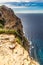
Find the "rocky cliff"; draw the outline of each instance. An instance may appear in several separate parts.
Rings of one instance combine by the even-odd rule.
[[[3,5],[4,6],[0,6],[0,65],[39,65],[38,62],[35,61],[30,57],[29,52],[30,45],[29,42],[25,37],[23,33],[23,27],[21,21],[14,13],[12,9],[7,7]]]
[[[23,27],[20,19],[14,14],[13,10],[3,5],[3,6],[0,7],[0,21],[4,21],[2,22],[1,22],[4,28],[10,29],[14,29],[18,31],[19,33],[19,30],[22,35],[23,33]]]

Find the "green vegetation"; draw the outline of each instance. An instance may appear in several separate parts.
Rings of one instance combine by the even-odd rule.
[[[22,45],[22,40],[18,37],[16,37],[16,42],[17,42]]]
[[[24,38],[24,43],[28,41],[26,37],[24,35],[23,40]]]
[[[22,47],[26,48],[24,49],[28,51],[29,49],[28,41],[27,38],[24,37],[22,40],[18,37],[16,37],[16,42],[18,42],[21,46],[22,44]],[[23,42],[22,43],[22,41],[23,41]]]
[[[4,25],[0,24],[0,28],[3,28],[3,26]]]
[[[17,37],[15,37],[16,42],[17,42],[25,48],[26,51],[28,49],[27,45],[28,44],[27,40],[27,38],[25,38],[25,37],[20,35],[16,30],[12,29],[6,29],[0,28],[0,34],[4,34],[2,33],[9,34],[13,34]],[[21,38],[23,37],[23,39]],[[27,44],[26,44],[26,43],[27,43]]]
[[[6,29],[0,28],[0,34],[4,33],[7,34],[15,34],[17,36],[21,38],[21,36],[16,30],[12,29]]]
[[[4,29],[0,28],[0,35],[1,33],[10,34],[18,34],[16,35],[20,34],[16,31],[12,29]]]
[[[5,22],[4,20],[0,20],[0,23],[3,27]]]

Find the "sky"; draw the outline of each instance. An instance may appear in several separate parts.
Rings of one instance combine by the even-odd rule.
[[[36,1],[43,2],[43,0],[0,0],[0,3],[5,2],[27,2]]]
[[[0,5],[6,5],[8,7],[12,8],[14,10],[15,13],[43,13],[43,7],[40,7],[40,5],[37,6],[37,7],[30,6],[30,7],[29,6],[27,7],[25,5],[24,6],[15,6],[14,3],[11,4],[11,3],[8,4],[5,4],[6,2],[43,2],[43,0],[0,0]],[[34,5],[33,3],[32,5]],[[4,4],[3,3],[4,3]],[[16,4],[17,4],[17,3]],[[39,6],[39,7],[38,7]]]

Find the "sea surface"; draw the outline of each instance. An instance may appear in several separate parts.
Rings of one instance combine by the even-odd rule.
[[[25,34],[25,35],[27,38],[27,39],[31,41],[31,51],[30,49],[31,53],[30,51],[31,58],[32,57],[40,63],[40,65],[43,65],[43,14],[16,14],[20,19],[21,17],[21,19],[23,26],[23,30]]]

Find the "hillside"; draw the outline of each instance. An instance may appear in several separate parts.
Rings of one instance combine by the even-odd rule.
[[[23,30],[23,26],[21,22],[21,18],[20,20],[14,13],[12,9],[7,7],[3,5],[4,6],[0,6],[0,65],[39,65],[38,62],[37,62],[30,57],[29,52],[30,45],[29,42],[24,35]]]

